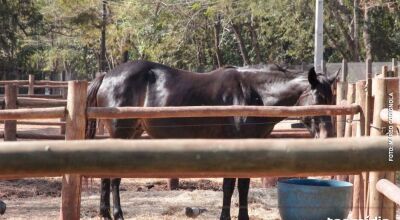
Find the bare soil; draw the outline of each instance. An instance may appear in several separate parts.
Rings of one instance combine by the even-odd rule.
[[[121,202],[125,219],[191,219],[185,216],[185,207],[191,207],[202,208],[207,210],[195,219],[218,219],[222,203],[222,179],[181,179],[179,190],[175,191],[167,191],[167,179],[123,179],[121,185]],[[6,213],[0,217],[0,219],[57,219],[59,215],[61,188],[61,178],[31,178],[16,180],[0,180],[0,199],[6,203],[7,207]],[[249,211],[251,219],[266,219],[271,220],[280,219],[277,207],[277,196],[275,188],[261,188],[261,179],[253,179],[249,195]],[[100,179],[88,179],[83,181],[81,208],[81,219],[99,219]],[[43,134],[59,134],[59,126],[18,125],[18,132],[25,132]],[[232,218],[237,220],[238,206],[238,195],[236,189],[232,201]],[[5,128],[0,124],[0,133]]]
[[[167,220],[180,219],[190,219],[185,214],[185,207],[195,207],[207,210],[195,219],[218,219],[222,203],[222,179],[181,179],[179,190],[175,191],[167,191],[167,179],[123,179],[121,185],[121,202],[125,219],[163,219]],[[31,178],[16,180],[0,180],[0,200],[4,201],[7,205],[6,213],[0,217],[0,219],[58,219],[61,197],[61,178]],[[260,179],[252,179],[249,195],[249,209],[250,219],[255,220],[263,219],[268,220],[280,219],[277,203],[277,191],[275,187],[269,188],[263,188]],[[98,213],[99,207],[100,179],[84,179],[81,200],[81,219],[99,219]],[[18,131],[43,134],[59,134],[59,126],[18,125]],[[238,195],[236,189],[232,201],[232,219],[237,219],[238,207]],[[277,127],[284,129],[288,128],[287,124],[281,124]],[[0,133],[5,128],[0,124]],[[396,219],[400,219],[399,211]]]

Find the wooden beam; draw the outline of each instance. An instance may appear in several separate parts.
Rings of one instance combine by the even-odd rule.
[[[31,125],[48,126],[58,126],[65,125],[65,122],[59,122],[43,121],[17,121],[17,124],[26,125]],[[62,135],[63,137],[65,136],[63,135]]]
[[[5,91],[5,107],[6,111],[9,111],[14,112],[17,107],[17,101],[18,87],[15,85],[11,84],[6,86]],[[17,125],[15,120],[5,120],[4,125],[4,140],[7,141],[16,141],[17,139],[16,140]]]
[[[53,85],[45,85],[47,84],[40,85],[36,84],[32,87],[37,88],[68,88],[68,85],[59,84]],[[29,85],[21,85],[21,87],[28,87],[29,89]]]
[[[170,139],[164,140],[117,140],[113,139],[77,141],[5,142],[0,144],[0,175],[50,175],[64,173],[72,173],[94,175],[114,175],[143,177],[154,176],[172,177],[189,175],[201,177],[214,176],[225,177],[241,175],[248,176],[264,176],[269,175],[276,176],[317,173],[352,173],[366,171],[398,170],[400,166],[400,159],[388,163],[387,156],[387,137],[361,138],[311,139],[266,140],[262,139],[227,140],[183,139],[177,140]],[[395,148],[395,157],[400,157],[400,148]],[[393,142],[400,143],[400,137],[394,137]]]
[[[20,97],[35,98],[53,99],[66,99],[61,95],[53,95],[37,94],[32,95],[24,94],[18,94],[19,99]],[[0,94],[0,99],[5,97],[1,95]]]
[[[27,80],[2,80],[4,81],[0,81],[0,85],[4,85],[3,86],[11,84],[16,85],[28,85],[29,83],[29,81]]]
[[[400,125],[400,113],[399,111],[391,110],[389,113],[389,109],[387,108],[386,108],[382,110],[380,114],[381,119],[385,122],[392,122],[390,123]],[[389,116],[391,117],[391,121],[389,121]],[[388,114],[390,113],[390,115]]]
[[[355,103],[355,99],[356,85],[355,83],[350,83],[348,84],[347,93],[347,104],[351,104]],[[354,115],[346,115],[345,118],[345,130],[344,137],[351,137],[352,135],[352,122]]]
[[[18,103],[18,107],[23,108],[32,108],[36,107],[37,108],[45,106],[48,107],[55,107],[66,106],[67,102],[66,100],[60,100],[41,98],[27,98],[23,97],[25,98],[18,98],[17,105]]]
[[[88,107],[87,114],[88,118],[110,119],[113,118],[162,118],[185,117],[218,117],[241,116],[266,117],[314,116],[323,115],[340,115],[355,114],[360,111],[360,106],[356,105],[339,106],[331,105],[316,105],[314,106],[296,106],[292,107],[282,106],[201,106],[179,107]]]
[[[345,100],[346,96],[346,94],[347,82],[337,82],[337,87],[336,102],[336,106],[342,106],[343,100]],[[343,137],[345,134],[345,124],[346,116],[344,115],[337,115],[336,120],[336,131],[337,137]]]
[[[390,78],[392,79],[388,79],[386,91],[387,94],[386,99],[386,107],[392,110],[394,108],[398,109],[397,108],[399,104],[399,78]],[[382,218],[385,219],[396,219],[396,207],[395,203],[385,197],[383,198],[382,211]],[[388,123],[387,130],[391,135],[387,136],[389,140],[390,138],[391,140],[392,136],[396,135],[397,133],[396,127],[391,124]],[[384,174],[384,178],[388,179],[390,181],[395,182],[396,180],[396,173],[394,172],[385,172]],[[389,143],[388,149],[389,147],[394,148],[393,143],[390,147]]]
[[[26,109],[4,110],[0,110],[0,120],[13,120],[38,119],[45,119],[60,118],[64,116],[65,114],[65,107],[54,107],[52,108],[46,108]]]
[[[35,76],[31,74],[29,74],[29,79],[28,77],[29,84],[28,91],[28,95],[34,95],[34,90]]]
[[[88,85],[86,81],[70,81],[68,85],[68,90],[66,122],[66,131],[65,140],[81,140],[85,139],[86,119],[86,108],[87,86]],[[81,175],[78,173],[64,174],[62,180],[62,186],[61,195],[62,199],[61,208],[61,213],[60,215],[62,220],[79,220],[80,218],[81,183]]]
[[[376,189],[381,193],[387,198],[394,202],[398,205],[400,205],[400,188],[398,187],[392,182],[386,179],[382,179],[378,181],[376,185]]]
[[[387,108],[387,102],[390,92],[398,92],[398,87],[399,83],[398,78],[374,78],[375,84],[373,93],[375,96],[373,116],[373,122],[371,128],[371,136],[379,136],[384,134],[384,130],[383,130],[386,125],[381,119],[380,112],[385,108]],[[368,215],[372,218],[382,217],[382,212],[383,198],[380,193],[376,190],[375,186],[377,182],[381,179],[385,177],[385,172],[371,172],[369,175],[369,199],[369,210]],[[385,67],[382,67],[382,73],[384,76],[385,72]]]

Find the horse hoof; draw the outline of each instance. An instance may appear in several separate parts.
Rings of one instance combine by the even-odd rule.
[[[102,220],[112,220],[113,219],[110,214],[109,212],[100,212],[99,219]]]
[[[247,213],[243,214],[240,214],[239,212],[238,220],[249,220],[249,215]]]
[[[226,215],[221,215],[220,218],[220,220],[231,220],[231,217]]]
[[[114,213],[114,220],[124,220],[124,218],[121,210],[120,212],[118,212]]]

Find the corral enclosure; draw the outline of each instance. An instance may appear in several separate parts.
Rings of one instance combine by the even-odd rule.
[[[353,183],[350,219],[400,219],[399,157],[400,99],[399,65],[397,61],[400,57],[400,0],[341,1],[277,0],[250,1],[246,0],[199,0],[191,1],[169,0],[84,0],[78,1],[50,0],[3,0],[0,7],[0,219],[98,219],[114,212],[104,205],[100,207],[100,177],[122,177],[121,192],[121,204],[125,219],[218,219],[223,207],[222,177],[252,178],[248,202],[250,219],[280,219],[277,190],[273,185],[278,177],[301,177],[334,179]],[[200,104],[196,106],[143,107],[137,106],[111,107],[98,107],[86,98],[90,81],[130,61],[146,60],[183,70],[202,73],[214,70],[244,67],[259,68],[268,67],[275,63],[277,72],[287,73],[286,67],[311,72],[311,67],[316,66],[316,78],[325,78],[319,71],[334,73],[340,68],[339,77],[332,86],[334,105],[289,106],[265,106],[262,101],[255,105],[212,106]],[[146,132],[135,140],[109,140],[109,134],[105,127],[106,120],[125,119],[164,119],[184,117],[239,117],[286,117],[266,139],[166,139],[152,140]],[[301,122],[302,117],[331,115],[336,137],[323,140],[313,140],[317,133],[308,131]],[[238,193],[235,188],[232,204],[232,219],[244,220],[240,217]],[[96,131],[95,140],[85,140],[85,129],[89,123]],[[326,101],[332,97],[327,93],[313,101]],[[308,75],[312,93],[319,90]],[[310,126],[310,130],[318,130],[318,126]],[[201,212],[196,218],[191,212]],[[313,125],[317,118],[310,118]]]
[[[240,114],[266,116],[283,115],[293,117],[293,116],[326,114],[339,115],[338,118],[342,114],[354,115],[355,119],[353,124],[346,124],[345,127],[350,125],[354,126],[353,132],[344,134],[348,137],[360,135],[368,130],[365,121],[366,119],[357,113],[367,106],[360,102],[364,99],[360,99],[361,91],[365,93],[365,89],[359,90],[357,88],[365,88],[357,85],[365,85],[365,82],[360,81],[353,87],[349,87],[349,88],[354,88],[356,96],[356,104],[340,106],[321,106],[299,107],[264,107],[260,108],[248,107],[217,107],[207,110],[211,113],[207,113],[203,112],[208,108],[192,108],[188,107],[180,109],[181,108],[166,108],[163,110],[158,110],[154,111],[150,108],[130,108],[121,109],[118,111],[109,111],[105,109],[88,108],[86,113],[88,117],[92,118],[99,117],[103,118],[114,117],[175,117],[180,114],[186,114],[190,112],[191,117],[200,117],[209,114],[218,114],[219,116]],[[386,143],[386,138],[381,138],[378,142],[374,142],[372,139],[358,147],[359,153],[352,155],[351,159],[353,163],[349,163],[347,167],[338,165],[327,170],[325,170],[328,168],[320,165],[309,165],[311,161],[307,159],[304,162],[298,161],[298,163],[303,163],[303,171],[298,170],[291,172],[287,170],[284,172],[286,164],[283,164],[264,167],[262,173],[268,174],[299,175],[307,173],[310,174],[317,172],[314,174],[340,174],[340,172],[359,172],[365,170],[371,170],[375,169],[380,170],[394,170],[398,167],[398,163],[391,165],[386,163],[384,158],[386,157],[385,153]],[[141,212],[135,213],[134,211],[132,218],[158,218],[160,215],[166,218],[176,219],[184,217],[183,209],[186,203],[190,206],[201,206],[209,210],[198,218],[208,218],[217,215],[218,211],[217,198],[214,200],[214,205],[208,205],[212,203],[205,202],[206,198],[202,197],[204,195],[208,195],[205,197],[212,197],[212,195],[217,197],[221,195],[219,191],[221,189],[217,186],[221,183],[218,181],[206,179],[198,180],[190,179],[181,181],[181,190],[177,192],[165,192],[164,196],[170,197],[173,196],[187,198],[185,197],[192,198],[185,202],[179,203],[179,199],[174,199],[175,205],[168,203],[168,202],[164,205],[168,208],[159,208],[157,212],[151,212],[153,214],[157,213],[156,217],[150,214],[149,216]],[[271,201],[273,197],[276,200],[276,193],[274,189],[265,189],[258,178],[252,185],[256,187],[250,194],[250,200],[251,201],[250,209],[254,211],[252,215],[253,218],[267,219],[272,218],[279,218],[277,211],[276,202]],[[17,187],[21,187],[22,194],[30,194],[23,190],[25,184],[37,187],[41,185],[47,186],[50,188],[55,187],[54,191],[45,188],[39,189],[35,189],[35,192],[39,197],[43,194],[47,194],[56,197],[50,201],[60,201],[55,199],[55,198],[59,198],[60,188],[60,179],[46,178],[47,179],[37,180],[31,179],[16,181],[3,182],[5,188],[10,187],[10,189]],[[140,197],[140,193],[149,193],[154,196],[158,193],[163,193],[159,191],[167,187],[166,181],[158,181],[149,179],[140,181],[130,180],[126,181],[127,196],[128,198],[132,197],[132,201],[134,200],[133,195]],[[92,205],[96,204],[94,200],[86,199],[87,196],[92,199],[98,197],[93,197],[98,186],[98,182],[92,182],[89,180],[88,185],[84,184],[82,202],[82,211],[80,212],[80,216],[86,218],[94,217],[92,216],[95,212]],[[386,92],[394,91],[398,91],[398,78],[376,78],[375,93],[374,92],[375,101],[373,106],[376,110],[385,107],[385,104],[379,104],[379,96],[384,100],[387,98],[386,93],[380,93],[379,86],[385,85],[387,89]],[[44,115],[39,112],[40,108],[34,111],[32,109],[30,114],[24,115],[25,110],[10,112],[12,111],[3,110],[0,114],[2,117],[9,118],[21,119],[26,117],[27,119],[39,117],[44,118],[49,117],[52,113],[56,119],[63,116],[59,112],[60,107],[51,108],[48,108],[48,114]],[[9,178],[14,175],[30,175],[34,176],[51,175],[59,176],[59,174],[53,172],[47,173],[29,165],[27,168],[18,168],[15,170],[10,166],[8,167],[9,173],[2,171],[6,178]],[[365,192],[361,183],[361,188],[357,188],[360,183],[367,181],[366,177],[360,175],[354,177],[353,181],[355,185],[355,191],[354,198],[358,198],[357,203],[353,203],[353,207],[367,207],[369,206],[364,204],[365,200],[361,197]],[[291,152],[295,153],[297,148],[301,153],[301,143],[309,143],[306,145],[314,145],[316,151],[318,148],[318,144],[313,144],[310,142],[298,141],[294,142],[297,146],[294,148],[290,148],[292,141],[278,142],[274,143],[273,141],[268,142],[271,147],[276,146],[278,150],[285,142],[285,152]],[[368,151],[374,149],[368,146],[380,146],[373,154],[379,157],[374,158],[382,163],[375,163],[374,167],[368,164],[370,161],[365,157],[371,155]],[[343,155],[348,155],[348,152],[343,152],[342,156],[339,155],[330,162],[329,161],[329,157],[325,157],[320,153],[321,160],[327,163],[332,163],[344,160],[349,160]],[[258,175],[256,170],[247,170],[248,174],[241,173],[236,171],[229,175],[235,175],[234,173],[241,176],[260,176],[260,172]],[[350,138],[349,141],[342,140],[341,144],[343,147],[352,145],[353,151],[356,149],[354,143],[363,143],[361,142],[357,142],[352,142]],[[43,142],[52,149],[57,151],[58,142]],[[337,143],[330,148],[328,143],[334,144],[334,140],[324,143],[325,147],[320,149],[331,149],[335,151]],[[8,203],[15,204],[10,207],[12,213],[18,205],[13,202],[20,202],[20,200],[15,200],[11,199],[10,201],[4,200]],[[71,82],[69,89],[80,89],[78,85],[84,82]],[[121,176],[141,176],[140,170],[136,170],[140,173],[121,173]],[[54,103],[55,106],[61,106],[65,105],[65,102],[55,102],[48,99],[47,104]],[[363,216],[365,210],[363,209],[353,209],[352,216],[356,212],[360,212],[358,216]],[[368,119],[373,121],[373,126],[377,127],[381,126],[374,115],[374,118]],[[91,175],[89,174],[83,174],[89,170],[85,170],[85,165],[82,163],[83,167],[75,168],[80,170],[84,176]],[[166,153],[169,146],[180,145],[179,142],[172,144],[167,144],[161,149],[166,149]],[[190,171],[184,169],[179,172],[182,172],[182,177],[188,176]],[[12,192],[7,196],[10,198],[17,198],[19,197],[18,193],[13,194]],[[288,129],[288,123],[282,123],[279,129]],[[371,206],[370,209],[365,209],[370,213],[375,211],[375,206]],[[46,104],[45,100],[36,100],[26,99],[33,102],[43,101],[42,105]],[[26,105],[30,102],[20,102],[17,98],[14,102]],[[164,175],[168,177],[174,176],[174,174],[164,174],[158,173],[157,176]],[[28,143],[22,143],[18,145],[22,150]],[[222,174],[221,171],[217,171],[214,175],[223,176],[228,174]],[[295,129],[293,133],[285,133],[288,136],[301,131]],[[380,132],[378,133],[372,129],[370,134],[380,135]],[[136,190],[136,192],[132,194],[128,193],[128,189]],[[287,161],[290,161],[297,157],[292,158],[288,154]],[[56,212],[50,210],[50,219]],[[265,161],[274,160],[275,157],[270,157],[268,160],[266,156]],[[35,164],[41,163],[46,164],[46,161],[36,161]],[[186,193],[185,189],[197,189],[197,190],[190,192],[190,190]],[[149,201],[149,208],[156,205]],[[95,150],[100,147],[89,147],[88,149]],[[190,162],[186,160],[183,157],[181,162],[186,161],[185,163],[189,164]],[[27,169],[31,166],[31,167],[29,172],[24,172],[23,169]],[[132,142],[132,150],[134,151],[136,145]],[[130,203],[135,207],[136,202],[140,202],[140,200]],[[57,166],[58,161],[53,161],[54,165],[49,166]],[[389,73],[383,72],[381,76],[384,77]],[[82,94],[75,91],[69,98],[73,97],[73,94]],[[59,127],[59,124],[52,124],[57,127],[56,133]],[[47,134],[50,134],[51,129],[44,132]],[[166,141],[162,141],[158,144],[167,143],[169,142]],[[234,148],[234,146],[236,141],[230,142]],[[212,141],[208,144],[204,144],[204,146],[212,145]],[[41,144],[32,144],[32,146],[41,146]],[[25,160],[24,163],[28,164],[32,162]],[[98,173],[96,175],[104,175],[107,173]],[[127,211],[127,217],[129,218],[130,211]],[[248,142],[249,150],[252,143]],[[5,158],[3,158],[2,162],[7,163]],[[146,166],[152,166],[150,161]],[[167,201],[157,201],[161,204]],[[33,206],[32,212],[35,212],[35,206]],[[264,152],[268,152],[268,148],[261,148],[267,151]],[[113,142],[114,144],[119,145],[119,142]],[[375,187],[367,189],[372,191]],[[372,184],[369,179],[367,184]],[[8,88],[8,94],[12,91]],[[347,91],[351,95],[351,89]],[[191,144],[195,144],[195,141],[191,141]],[[87,146],[90,146],[90,142],[87,142]],[[203,147],[207,153],[207,147]],[[250,157],[247,161],[252,162]],[[395,149],[395,153],[398,154],[397,149]],[[213,175],[213,174],[210,173],[205,176]],[[341,129],[338,123],[338,130]],[[387,66],[383,70],[387,71]],[[6,107],[11,106],[6,103]],[[379,114],[377,117],[381,120]],[[27,199],[31,201],[34,205],[34,201]],[[116,148],[115,152],[120,149]],[[10,100],[6,98],[6,102]],[[72,132],[71,128],[68,132]],[[275,134],[279,134],[278,130]],[[215,192],[207,192],[211,190]],[[262,198],[266,198],[266,202]],[[147,208],[143,208],[143,210],[147,210]],[[369,174],[374,176],[374,173]],[[75,195],[71,194],[72,198]],[[196,174],[192,176],[199,175],[200,174]],[[88,207],[84,208],[86,204]],[[111,115],[105,115],[111,113]],[[102,142],[98,142],[99,145]],[[61,151],[64,148],[60,148]],[[132,154],[133,157],[136,154]],[[295,169],[293,166],[291,169]],[[389,218],[395,218],[393,216]],[[21,101],[24,100],[22,97]],[[30,103],[28,106],[33,104]],[[384,112],[382,117],[385,115]],[[148,175],[150,178],[151,174]],[[380,103],[385,103],[385,101]],[[179,113],[181,111],[184,113]],[[193,198],[198,198],[197,200]]]

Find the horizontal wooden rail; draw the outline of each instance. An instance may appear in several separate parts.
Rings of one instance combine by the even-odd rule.
[[[115,118],[162,118],[185,117],[216,117],[239,116],[268,117],[314,116],[321,115],[342,115],[355,114],[360,111],[360,106],[353,104],[351,105],[342,106],[328,105],[302,106],[289,107],[285,106],[200,106],[178,107],[92,107],[88,108],[87,113],[88,118],[108,119]]]
[[[25,121],[19,120],[18,119],[17,124],[24,125],[30,125],[47,126],[60,126],[65,125],[65,122],[60,122],[44,121]],[[5,121],[0,121],[0,124],[3,124],[4,122]]]
[[[32,87],[37,88],[68,88],[68,85],[65,84],[65,85],[60,84],[56,85],[48,85],[44,84],[42,85],[35,85]],[[19,87],[29,87],[29,85],[22,85]]]
[[[44,140],[65,140],[65,136],[64,135],[48,134],[43,134],[28,132],[20,132],[16,134],[17,138],[22,139],[27,139]],[[110,137],[108,136],[102,135],[98,135],[94,138],[97,139],[106,139]],[[0,138],[4,138],[4,133],[0,132]]]
[[[388,122],[390,121],[391,123],[400,125],[400,112],[395,110],[389,112],[389,109],[385,108],[380,112],[380,116],[383,121]],[[389,113],[391,114],[391,118],[389,118]]]
[[[19,108],[23,108],[28,107],[26,108],[40,107],[44,107],[42,106],[49,107],[57,107],[66,106],[67,102],[66,100],[44,99],[46,98],[27,98],[23,97],[17,99],[17,105]]]
[[[51,108],[47,108],[25,109],[16,109],[4,110],[0,110],[0,120],[16,120],[37,119],[46,119],[59,118],[63,118],[65,115],[65,107],[55,107]]]
[[[43,121],[17,121],[17,124],[26,125],[36,125],[43,126],[41,125],[46,126],[60,126],[65,125],[65,122],[59,122]]]
[[[2,86],[10,84],[19,85],[25,85],[29,84],[29,80],[2,80],[4,81],[0,81],[0,85]]]
[[[68,82],[66,81],[58,81],[40,80],[35,80],[34,83],[34,85],[48,86],[55,85],[68,85]],[[29,85],[29,80],[2,80],[4,81],[0,81],[0,85],[6,85],[10,84],[19,85]]]
[[[33,82],[35,83],[33,84],[38,85],[68,85],[68,82],[66,81],[57,81],[41,80],[37,80]]]
[[[273,131],[270,135],[265,138],[280,138],[278,139],[287,138],[310,138],[314,137],[310,134],[311,133],[307,131],[301,132],[297,131],[289,132],[277,132]]]
[[[297,139],[275,140],[252,139],[230,140],[185,139],[151,140],[107,140],[23,142],[4,142],[0,144],[0,176],[56,176],[66,173],[77,173],[89,176],[151,177],[244,177],[309,175],[313,174],[352,173],[367,171],[392,171],[400,169],[400,159],[393,162],[387,162],[387,137],[375,137],[373,138],[330,139]],[[400,148],[396,148],[394,153],[396,158],[400,156]],[[400,143],[400,137],[393,137],[394,143]]]
[[[377,182],[376,187],[377,190],[384,195],[389,199],[394,202],[398,205],[400,205],[400,188],[390,181],[386,179],[382,179]]]
[[[62,95],[53,95],[37,94],[32,95],[24,94],[18,94],[18,97],[34,98],[38,98],[53,99],[64,99]],[[0,99],[4,99],[4,95],[0,95]]]

